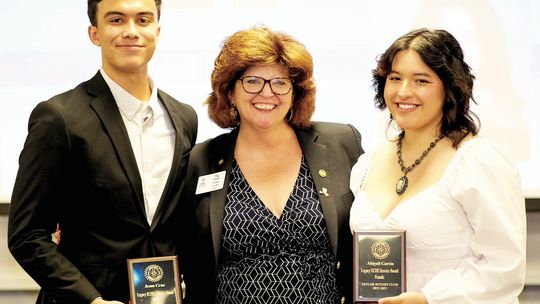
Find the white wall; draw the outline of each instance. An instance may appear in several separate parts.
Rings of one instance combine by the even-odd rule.
[[[347,0],[324,1],[320,0],[164,0],[163,4],[161,38],[150,71],[161,87],[179,99],[192,105],[200,115],[199,142],[224,131],[215,126],[208,118],[202,103],[210,91],[209,80],[213,62],[222,40],[236,31],[260,23],[290,33],[307,46],[314,58],[318,97],[314,119],[353,123],[363,135],[365,149],[372,149],[382,137],[384,115],[374,108],[370,76],[377,55],[384,51],[396,38],[413,28],[422,27],[444,28],[454,34],[464,47],[466,59],[476,74],[475,92],[479,106],[473,108],[482,118],[482,134],[506,146],[520,166],[527,195],[540,197],[540,101],[540,2],[533,0],[508,1],[504,0],[389,0],[369,1]],[[4,30],[0,47],[0,98],[4,114],[0,122],[0,202],[8,202],[17,168],[17,159],[26,134],[26,125],[29,113],[36,103],[68,89],[94,75],[100,65],[99,49],[91,44],[87,36],[86,1],[57,0],[51,1],[7,1],[0,12],[0,24]]]

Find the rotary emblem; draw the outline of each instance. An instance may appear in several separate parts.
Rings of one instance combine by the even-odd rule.
[[[386,259],[389,255],[391,251],[390,246],[386,241],[380,240],[376,240],[371,246],[371,254],[377,259]]]
[[[151,282],[157,282],[161,280],[163,276],[164,272],[161,266],[155,264],[151,264],[146,267],[144,271],[144,275],[147,280]]]

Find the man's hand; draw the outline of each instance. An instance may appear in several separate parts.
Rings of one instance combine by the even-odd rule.
[[[52,241],[58,245],[59,244],[61,239],[61,235],[62,231],[61,230],[59,224],[57,224],[57,228],[55,232],[51,235]]]

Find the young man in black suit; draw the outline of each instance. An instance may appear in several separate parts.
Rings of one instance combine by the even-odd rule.
[[[195,143],[197,132],[197,115],[191,107],[177,101],[157,88],[148,74],[148,64],[154,52],[160,31],[159,21],[161,0],[88,0],[89,36],[93,44],[101,48],[102,67],[95,76],[72,89],[37,105],[30,116],[26,141],[19,160],[19,168],[12,196],[8,230],[10,251],[20,264],[41,287],[37,303],[78,304],[127,303],[129,299],[128,277],[126,259],[178,254],[174,238],[179,234],[176,213],[177,195],[183,185],[188,152]],[[58,223],[62,233],[58,246],[50,239],[55,231]]]

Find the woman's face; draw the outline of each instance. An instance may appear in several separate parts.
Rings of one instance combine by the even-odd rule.
[[[282,66],[277,64],[271,65],[261,65],[250,67],[245,71],[240,79],[236,81],[234,89],[230,97],[232,103],[236,105],[242,127],[249,127],[257,129],[268,129],[283,124],[287,124],[285,117],[292,106],[292,83],[289,79],[287,69]]]
[[[443,115],[443,106],[445,98],[445,93],[444,84],[435,72],[427,65],[423,61],[417,52],[411,49],[399,51],[396,55],[392,63],[391,73],[387,76],[384,91],[384,99],[387,106],[394,119],[401,128],[407,131],[411,131],[430,132],[436,134],[440,133],[440,126]]]

